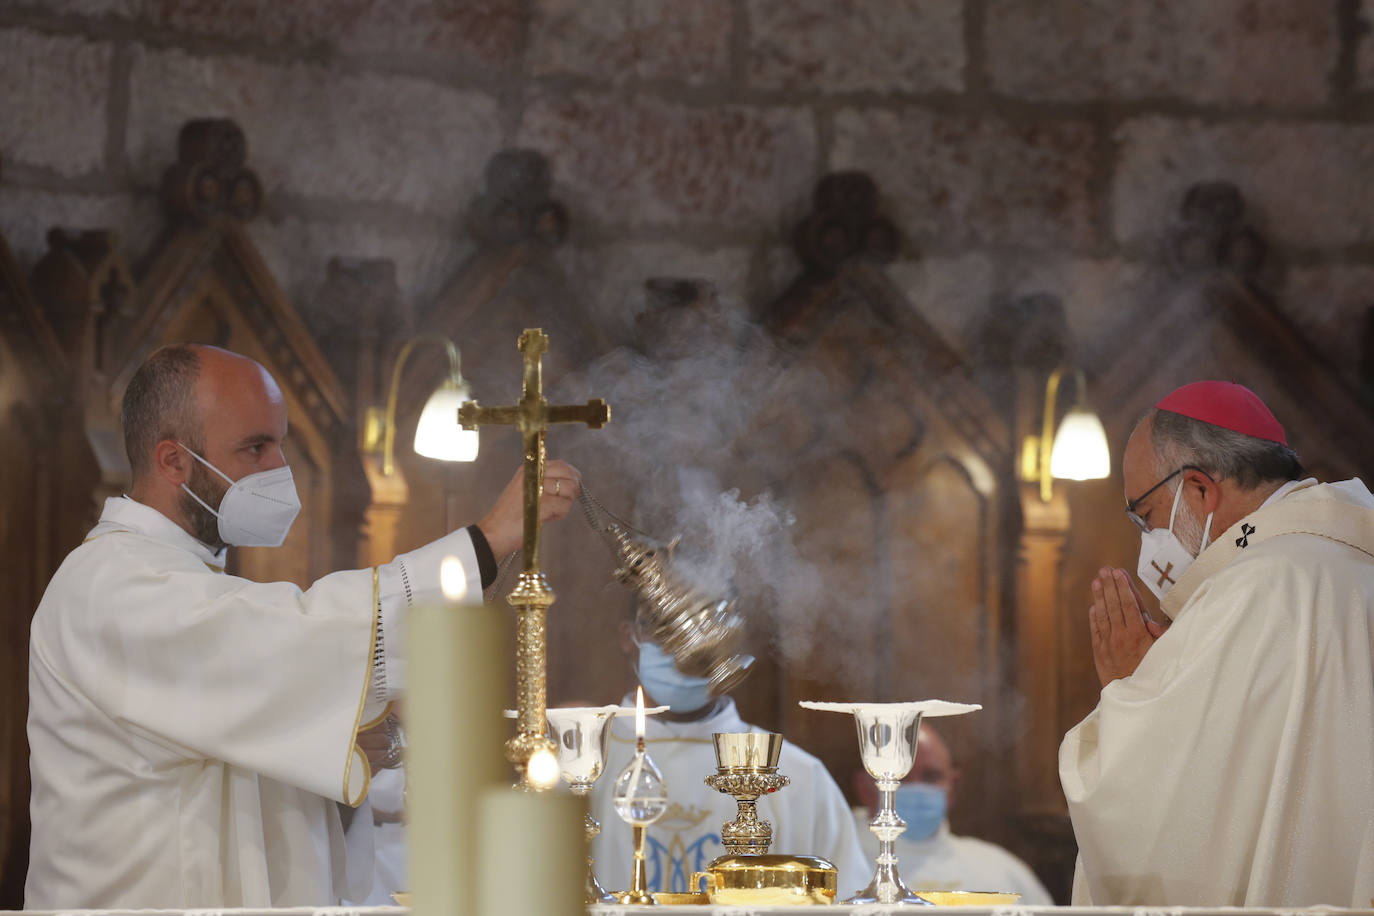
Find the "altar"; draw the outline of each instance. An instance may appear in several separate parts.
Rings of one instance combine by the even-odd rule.
[[[1295,916],[1300,913],[1309,916],[1374,916],[1374,909],[1356,909],[1333,907],[1290,908],[1186,907],[1033,907],[1007,906],[991,908],[970,906],[951,908],[961,916],[1035,916],[1040,913],[1056,916]],[[34,916],[407,916],[412,910],[404,907],[298,907],[274,909],[205,908],[181,910],[73,910],[23,911]],[[773,916],[802,916],[816,912],[815,907],[685,905],[664,907],[612,905],[594,905],[586,908],[587,916],[635,916],[657,912],[687,916],[753,916],[758,913]],[[912,912],[909,907],[875,904],[853,905],[834,905],[823,909],[835,916],[894,916]],[[480,916],[503,916],[485,913]]]

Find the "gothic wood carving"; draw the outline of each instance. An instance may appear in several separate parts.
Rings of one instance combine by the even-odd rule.
[[[0,654],[0,822],[0,908],[20,909],[28,860],[29,811],[28,749],[26,739],[27,701],[27,657],[29,624],[46,584],[66,553],[80,542],[94,517],[94,506],[86,495],[97,474],[94,459],[82,434],[73,374],[55,332],[45,318],[4,238],[0,235],[0,468],[0,553],[5,557],[6,585],[0,603]]]
[[[188,121],[178,139],[178,160],[166,173],[163,192],[172,226],[148,258],[148,266],[131,294],[102,309],[92,305],[82,315],[63,305],[57,291],[82,290],[93,304],[124,274],[108,265],[116,263],[108,237],[90,233],[78,236],[55,234],[40,270],[45,291],[69,328],[85,328],[80,370],[91,383],[84,402],[85,426],[93,441],[109,445],[101,450],[104,495],[112,495],[127,485],[127,465],[117,441],[119,402],[131,375],[148,354],[165,343],[187,340],[220,345],[256,358],[274,374],[286,399],[293,432],[286,445],[304,508],[285,545],[279,550],[243,549],[231,552],[231,568],[254,579],[295,581],[303,586],[332,569],[354,565],[363,506],[357,504],[359,487],[343,488],[343,481],[363,477],[355,455],[353,403],[296,311],[286,298],[245,229],[243,221],[257,211],[258,180],[246,166],[246,142],[242,130],[230,120]],[[63,337],[75,341],[79,335],[73,330]],[[354,492],[351,499],[340,498],[347,488]]]
[[[779,478],[794,500],[802,549],[818,563],[844,571],[834,613],[842,620],[850,614],[865,638],[849,646],[831,639],[802,665],[788,671],[780,717],[784,732],[827,762],[841,782],[859,766],[851,727],[795,709],[799,699],[911,699],[934,696],[984,703],[982,713],[940,724],[978,795],[966,796],[955,813],[956,827],[986,836],[1006,836],[1011,784],[995,776],[1014,753],[1006,698],[1014,693],[1007,661],[1014,636],[1010,618],[1011,528],[1015,515],[1011,433],[1005,418],[976,381],[972,371],[881,269],[897,248],[896,230],[877,212],[876,193],[868,176],[845,172],[824,178],[816,190],[816,209],[800,224],[794,238],[804,271],[783,293],[757,314],[789,355],[787,372],[798,379],[817,374],[825,384],[785,398],[775,431],[792,431],[785,441],[758,444],[779,454]],[[842,649],[869,663],[867,683],[846,674]]]

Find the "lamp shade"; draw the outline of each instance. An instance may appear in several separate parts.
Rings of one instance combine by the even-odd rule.
[[[1097,416],[1085,407],[1079,405],[1068,411],[1055,434],[1050,464],[1050,472],[1054,478],[1081,480],[1107,478],[1110,473],[1110,456],[1104,428]]]
[[[477,430],[464,430],[458,423],[458,410],[461,404],[470,399],[470,393],[467,387],[450,380],[437,389],[426,402],[417,425],[414,446],[415,452],[423,456],[448,461],[474,461],[478,454],[479,440]]]

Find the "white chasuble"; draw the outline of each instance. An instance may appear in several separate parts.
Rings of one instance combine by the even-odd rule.
[[[759,728],[743,722],[732,699],[726,697],[710,716],[694,722],[674,722],[651,715],[646,722],[646,750],[663,775],[669,806],[663,817],[648,827],[646,838],[646,883],[650,890],[681,893],[690,890],[691,874],[726,852],[720,837],[722,823],[736,819],[738,806],[734,799],[703,784],[706,777],[718,769],[711,736],[715,732],[759,732]],[[757,815],[773,824],[772,853],[816,855],[830,860],[837,868],[841,898],[869,883],[874,867],[863,853],[849,808],[839,788],[820,760],[785,740],[777,772],[790,777],[790,785],[757,801]],[[607,766],[590,795],[591,813],[603,826],[593,845],[596,873],[603,886],[612,891],[629,889],[633,851],[631,828],[616,815],[611,797],[615,779],[632,759],[635,746],[634,717],[618,717],[612,721]],[[622,702],[632,707],[634,698],[627,696]]]
[[[1060,748],[1060,773],[1080,851],[1074,905],[1254,906],[1285,907],[1320,905],[1367,907],[1374,894],[1374,499],[1360,480],[1331,484],[1307,481],[1281,493],[1219,537],[1188,568],[1161,604],[1174,623],[1150,649],[1133,675],[1107,684],[1096,709],[1066,736]]]
[[[390,695],[383,672],[400,663],[379,645],[378,609],[389,641],[398,642],[406,603],[438,591],[437,554],[456,553],[474,582],[481,581],[470,539],[461,531],[377,569],[331,573],[304,591],[290,583],[257,583],[222,573],[223,559],[160,513],[129,498],[108,499],[99,524],[56,572],[33,619],[30,642],[29,705],[32,840],[25,904],[29,909],[255,907],[329,904],[372,881],[368,836],[354,848],[361,868],[350,874],[338,803],[359,806],[367,795],[370,773],[355,736],[383,713]]]

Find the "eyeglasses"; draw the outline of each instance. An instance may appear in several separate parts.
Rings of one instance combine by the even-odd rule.
[[[1155,491],[1180,474],[1188,470],[1194,470],[1207,476],[1209,480],[1214,479],[1206,471],[1199,467],[1185,464],[1159,481],[1138,497],[1127,502],[1126,513],[1129,520],[1143,533],[1147,533],[1152,529],[1135,510],[1138,505]]]

